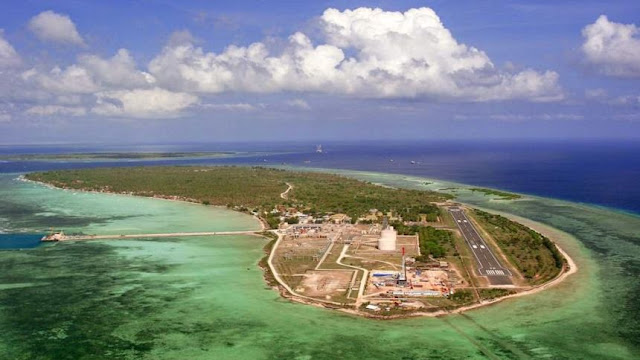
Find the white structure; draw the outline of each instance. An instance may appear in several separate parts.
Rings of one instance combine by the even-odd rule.
[[[395,251],[396,249],[397,231],[392,228],[394,227],[390,226],[389,227],[381,231],[381,235],[378,241],[378,249],[384,251]]]

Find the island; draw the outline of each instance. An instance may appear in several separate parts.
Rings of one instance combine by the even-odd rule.
[[[491,195],[495,196],[500,200],[511,200],[520,199],[521,197],[520,195],[493,189],[483,188],[470,188],[471,191],[476,192],[484,193],[486,195]]]
[[[332,174],[259,167],[205,166],[165,166],[161,167],[105,168],[40,172],[25,175],[25,179],[65,189],[135,195],[193,202],[209,206],[222,206],[256,216],[264,226],[261,234],[271,240],[265,247],[266,255],[258,264],[264,269],[266,281],[284,296],[295,301],[339,310],[369,317],[385,319],[418,315],[437,316],[495,303],[499,300],[539,290],[563,277],[571,269],[570,260],[553,241],[533,229],[504,217],[457,203],[453,195],[440,192],[393,188]],[[57,241],[100,239],[100,235],[69,237],[58,231],[45,239]],[[194,232],[194,236],[208,235]]]
[[[84,161],[127,160],[149,160],[172,159],[201,158],[218,158],[245,155],[260,154],[256,153],[227,151],[218,151],[214,152],[95,152],[61,153],[34,153],[22,154],[0,155],[0,160],[11,161]]]

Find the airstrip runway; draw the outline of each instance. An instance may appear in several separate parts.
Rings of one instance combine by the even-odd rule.
[[[452,216],[474,256],[478,265],[478,272],[480,276],[486,276],[492,285],[511,285],[512,282],[510,278],[512,274],[507,268],[503,266],[490,249],[466,216],[463,210],[458,207],[451,207],[449,210]]]

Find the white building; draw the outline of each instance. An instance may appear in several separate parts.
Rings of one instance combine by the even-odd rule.
[[[385,229],[381,231],[380,237],[378,241],[378,249],[384,251],[395,251],[396,249],[397,232],[391,225]]]

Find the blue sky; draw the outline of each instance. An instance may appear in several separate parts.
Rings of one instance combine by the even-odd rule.
[[[261,140],[304,140],[524,138],[561,139],[603,138],[640,139],[640,4],[635,1],[239,1],[62,1],[3,1],[0,10],[0,144],[82,142],[114,143]]]

